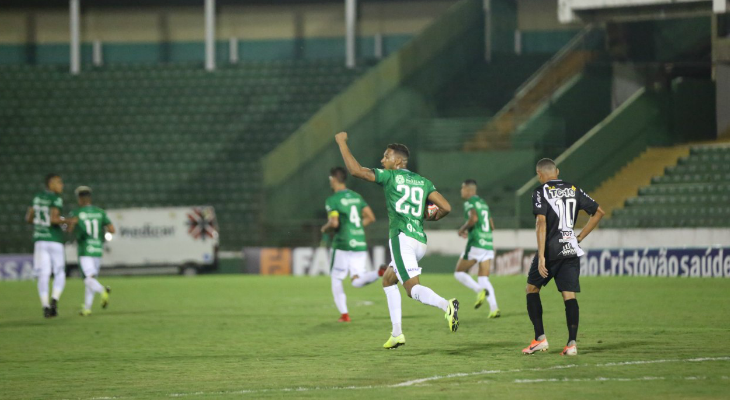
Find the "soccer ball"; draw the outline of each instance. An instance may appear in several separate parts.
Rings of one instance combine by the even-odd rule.
[[[428,219],[432,218],[436,214],[439,209],[439,207],[433,203],[428,201],[427,206],[425,212],[425,218]]]

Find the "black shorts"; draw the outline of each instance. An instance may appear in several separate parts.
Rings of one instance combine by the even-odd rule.
[[[579,276],[580,274],[580,259],[577,257],[556,260],[546,261],[546,267],[548,270],[548,277],[544,278],[539,274],[538,267],[538,259],[537,254],[533,259],[528,275],[527,283],[538,287],[542,287],[548,284],[550,280],[554,278],[558,291],[580,292]]]

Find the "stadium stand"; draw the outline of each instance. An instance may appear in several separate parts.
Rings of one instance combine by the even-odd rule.
[[[651,184],[640,189],[638,196],[628,199],[624,208],[615,210],[613,218],[605,222],[606,227],[619,228],[709,227],[730,227],[730,162],[730,145],[726,144],[692,146],[689,155],[680,159],[678,165],[667,167],[664,175],[653,177]]]
[[[208,204],[216,206],[223,249],[238,249],[242,242],[256,240],[255,226],[261,207],[261,175],[259,159],[293,132],[315,112],[363,72],[367,66],[348,71],[339,60],[248,62],[207,73],[198,65],[185,64],[159,65],[117,65],[86,71],[79,76],[72,76],[58,67],[0,66],[0,167],[5,177],[0,184],[0,228],[10,234],[2,242],[2,253],[26,252],[31,249],[30,228],[20,223],[34,193],[41,190],[44,175],[51,171],[61,174],[66,181],[65,200],[67,205],[73,203],[73,187],[82,184],[95,188],[97,203],[106,208]]]

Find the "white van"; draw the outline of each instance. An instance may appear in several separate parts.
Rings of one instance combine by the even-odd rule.
[[[218,227],[214,209],[210,206],[112,209],[105,210],[116,230],[114,236],[107,233],[101,267],[104,273],[129,275],[136,274],[177,274],[194,275],[202,271],[216,270],[218,258]],[[72,273],[77,273],[78,263],[76,242],[66,244],[65,248],[67,267]]]

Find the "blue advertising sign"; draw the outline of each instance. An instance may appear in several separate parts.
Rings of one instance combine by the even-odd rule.
[[[730,247],[711,247],[709,248],[671,249],[630,249],[608,250],[589,250],[584,257],[581,257],[581,276],[619,276],[624,275],[633,276],[668,277],[721,277],[730,278]]]
[[[33,254],[8,254],[6,255],[0,255],[0,280],[29,280],[34,278],[33,271]]]

